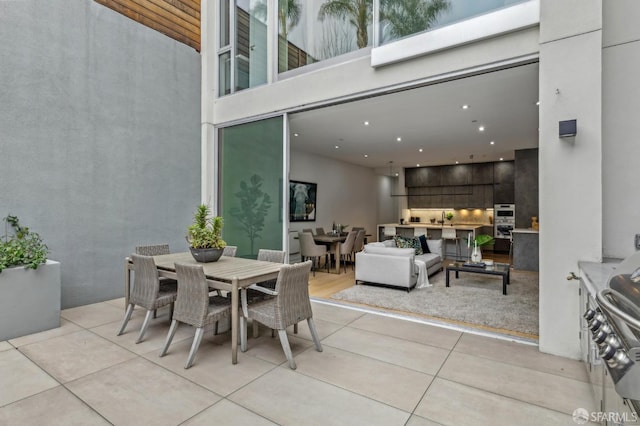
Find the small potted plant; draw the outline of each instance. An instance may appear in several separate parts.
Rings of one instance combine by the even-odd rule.
[[[192,255],[196,261],[204,263],[217,261],[222,254],[226,243],[222,238],[221,233],[223,225],[223,218],[218,216],[211,217],[209,207],[205,204],[201,204],[196,209],[193,223],[188,227],[187,240],[190,246],[190,250]]]
[[[445,214],[447,215],[445,216],[447,220],[451,222],[450,225],[453,226],[452,219],[453,221],[454,215],[452,212],[449,212]]]

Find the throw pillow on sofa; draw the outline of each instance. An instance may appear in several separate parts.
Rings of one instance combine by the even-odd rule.
[[[428,245],[426,235],[422,235],[418,237],[418,238],[420,242],[423,254],[426,254],[431,253],[431,252]]]
[[[394,239],[398,248],[412,248],[415,250],[415,254],[418,255],[423,254],[422,247],[419,239],[415,238],[399,236],[394,236]]]

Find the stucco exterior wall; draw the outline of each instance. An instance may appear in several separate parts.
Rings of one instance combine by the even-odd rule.
[[[62,280],[62,307],[66,308],[123,296],[123,260],[138,244],[169,243],[173,252],[186,249],[184,235],[196,204],[200,201],[200,60],[196,51],[89,0],[26,0],[18,2],[0,2],[0,162],[0,216],[17,215],[23,224],[40,233],[51,250],[50,258],[61,262]]]

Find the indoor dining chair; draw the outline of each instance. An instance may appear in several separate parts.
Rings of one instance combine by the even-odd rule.
[[[153,257],[133,254],[131,256],[133,265],[134,275],[134,283],[125,315],[122,325],[117,335],[122,335],[126,328],[128,322],[136,305],[140,306],[146,309],[146,315],[139,333],[136,343],[140,343],[143,339],[148,326],[154,311],[163,306],[170,305],[170,319],[172,315],[174,306],[177,295],[177,288],[176,281],[166,282],[161,283]]]
[[[313,260],[313,274],[315,277],[316,263],[319,267],[320,259],[324,257],[328,273],[329,271],[329,263],[326,258],[328,253],[326,246],[322,245],[316,245],[313,236],[310,232],[299,232],[300,249],[302,260],[309,259],[309,258]]]
[[[248,305],[243,303],[240,318],[240,327],[241,351],[245,352],[247,348],[247,342],[246,323],[249,318],[277,331],[283,349],[291,369],[296,369],[296,364],[293,357],[286,331],[287,327],[306,319],[316,350],[322,353],[322,347],[316,330],[308,291],[310,270],[312,265],[311,261],[289,265],[284,265],[279,273],[274,291],[254,284],[248,288],[263,292],[273,297]],[[245,292],[247,288],[240,291]]]
[[[211,324],[215,324],[213,333],[217,334],[218,323],[221,319],[230,317],[231,311],[231,299],[217,295],[209,296],[209,286],[204,273],[202,265],[191,265],[176,263],[175,265],[178,282],[177,296],[171,324],[163,349],[159,356],[165,356],[180,322],[196,328],[193,342],[184,368],[189,369],[193,363],[204,333],[204,327]]]

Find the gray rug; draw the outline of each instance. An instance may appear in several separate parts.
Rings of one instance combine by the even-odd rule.
[[[432,287],[421,289],[413,289],[409,294],[405,290],[360,284],[334,294],[331,299],[340,300],[434,317],[439,319],[459,321],[470,324],[538,336],[538,274],[533,272],[519,271],[512,271],[507,295],[502,295],[502,278],[497,276],[487,276],[460,272],[460,279],[455,279],[455,275],[451,272],[450,287],[445,287],[445,272],[439,272],[429,278]]]

